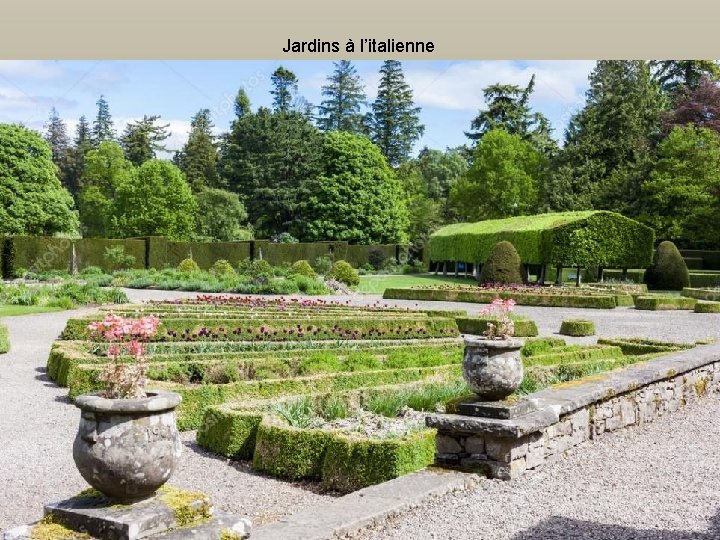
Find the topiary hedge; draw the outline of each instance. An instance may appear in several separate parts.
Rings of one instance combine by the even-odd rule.
[[[671,342],[641,338],[599,338],[597,342],[599,344],[615,346],[620,347],[624,355],[645,355],[654,353],[671,352],[695,347],[693,343],[685,343]]]
[[[653,264],[646,270],[643,281],[647,284],[649,289],[658,290],[680,290],[690,285],[689,273],[684,260],[674,243],[669,241],[664,241],[659,244],[655,254]]]
[[[487,329],[489,322],[495,323],[498,319],[490,317],[464,317],[455,319],[461,334],[482,335]],[[533,337],[538,335],[538,329],[535,321],[517,317],[513,317],[514,325],[514,336],[519,337]]]
[[[519,284],[524,282],[522,275],[522,267],[520,258],[516,249],[510,242],[502,241],[494,246],[487,259],[482,266],[478,281],[483,284],[491,283],[506,284]]]
[[[700,300],[713,301],[720,301],[720,289],[711,289],[695,288],[691,288],[685,287],[681,294],[684,296]]]
[[[690,286],[699,288],[706,287],[720,287],[720,272],[701,272],[703,273],[690,272],[689,274]]]
[[[570,319],[566,320],[562,320],[559,332],[562,335],[577,337],[591,336],[595,334],[595,326],[593,322],[594,321],[577,319]]]
[[[694,311],[696,313],[720,313],[720,302],[704,301],[700,301],[695,304]]]
[[[72,243],[71,239],[53,237],[15,236],[5,237],[3,255],[3,275],[7,278],[15,278],[19,269],[31,270],[35,272],[42,272],[52,270],[59,270],[70,271],[72,258]]]
[[[635,309],[640,310],[693,310],[697,301],[697,299],[679,296],[639,296],[635,298]]]
[[[613,212],[601,211],[582,211],[524,216],[479,222],[449,225],[440,229],[431,235],[428,248],[430,260],[474,262],[486,260],[495,244],[504,240],[512,242],[525,264],[547,264],[569,266],[646,267],[651,263],[654,240],[654,231],[640,223]]]
[[[10,341],[8,328],[4,325],[0,323],[0,354],[8,353],[10,349]]]
[[[85,238],[74,241],[76,257],[77,270],[80,271],[88,267],[98,267],[108,272],[116,270],[106,256],[106,249],[119,246],[123,247],[125,255],[133,257],[133,261],[129,268],[136,268],[140,269],[145,268],[146,246],[145,241],[141,239],[115,239],[93,238]]]

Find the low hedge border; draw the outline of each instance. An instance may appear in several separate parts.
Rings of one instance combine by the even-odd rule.
[[[720,302],[699,301],[695,304],[694,311],[696,313],[720,313]]]
[[[600,345],[610,345],[620,347],[624,355],[643,355],[655,353],[672,352],[692,348],[696,345],[692,343],[671,342],[638,338],[639,339],[619,338],[598,338],[597,343]]]
[[[635,298],[635,309],[640,310],[693,310],[697,299],[680,296],[639,296]]]
[[[581,308],[614,309],[618,304],[616,297],[625,295],[557,295],[537,293],[507,292],[498,292],[478,290],[436,289],[389,288],[384,291],[383,299],[399,299],[421,301],[438,301],[480,303],[490,303],[497,298],[506,299],[512,299],[519,305],[550,307],[574,307]]]
[[[694,288],[715,287],[720,287],[720,272],[694,272],[689,272],[690,286]],[[627,276],[628,279],[633,281],[636,283],[643,283],[645,270],[639,269],[641,270],[629,270]],[[623,276],[620,270],[605,270],[604,274],[606,278],[612,278],[619,279]]]
[[[339,317],[328,319],[289,319],[278,321],[259,319],[242,320],[236,319],[202,321],[198,319],[163,319],[156,335],[151,341],[196,341],[219,340],[225,341],[244,340],[289,340],[294,341],[332,339],[391,339],[395,337],[419,338],[453,337],[459,335],[455,319],[447,317],[425,317],[403,319],[398,317],[370,318]],[[90,338],[90,333],[87,327],[95,318],[68,319],[60,338],[67,340],[86,340]]]
[[[4,325],[0,323],[0,354],[8,353],[10,349],[10,341],[8,328]]]
[[[493,323],[497,322],[497,318],[481,317],[462,317],[456,319],[457,326],[461,334],[482,335],[488,329],[488,323]],[[514,336],[519,337],[534,337],[538,335],[538,329],[535,321],[529,319],[517,318],[514,321]]]
[[[566,320],[562,320],[559,332],[562,335],[577,337],[582,337],[595,335],[596,330],[593,321],[577,319],[570,319]]]
[[[698,300],[713,301],[720,301],[720,289],[713,289],[693,288],[687,287],[682,290],[682,295],[686,297],[694,298]]]
[[[525,366],[537,366],[560,365],[595,360],[619,358],[623,356],[623,351],[619,346],[603,344],[598,345],[578,346],[569,346],[557,348],[549,352],[523,357],[523,362]]]

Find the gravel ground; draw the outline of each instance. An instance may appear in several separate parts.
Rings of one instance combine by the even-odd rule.
[[[720,474],[709,468],[720,440],[720,429],[716,424],[720,403],[707,401],[645,429],[614,435],[579,452],[545,472],[528,475],[520,484],[489,481],[473,492],[430,503],[426,509],[407,514],[388,529],[370,531],[363,538],[463,538],[484,539],[507,538],[538,539],[563,538],[664,539],[707,538],[691,531],[704,531],[717,509],[712,499]],[[50,346],[69,318],[83,311],[75,311],[6,318],[12,341],[12,352],[0,356],[0,530],[27,523],[41,517],[43,503],[71,496],[86,487],[72,460],[72,442],[77,428],[78,412],[66,399],[66,391],[47,380],[43,372]],[[218,508],[247,516],[258,526],[324,501],[329,497],[315,492],[313,485],[283,482],[253,473],[246,464],[233,463],[204,452],[194,445],[194,432],[184,433],[185,451],[181,466],[171,483],[209,493]],[[600,336],[637,336],[688,341],[720,336],[720,314],[637,312],[631,309],[599,310],[519,307],[515,310],[536,320],[542,334],[557,332],[562,318],[589,318],[595,322]],[[127,290],[132,301],[193,297],[197,294],[168,291]],[[414,307],[419,303],[407,301],[384,301],[376,296],[331,297],[351,304],[383,304]],[[418,306],[436,309],[465,309],[476,314],[483,305],[428,302]],[[662,529],[684,531],[660,536],[645,530]],[[572,528],[589,531],[585,536],[571,536]],[[575,520],[593,521],[590,526]]]
[[[540,471],[529,472],[519,479],[510,481],[487,480],[470,490],[427,501],[419,507],[351,537],[356,540],[382,539],[387,540],[412,539],[481,540],[717,540],[720,536],[720,470],[717,449],[720,442],[720,400],[714,395],[640,429],[629,429],[610,434],[596,442],[585,443],[569,452],[567,456]]]

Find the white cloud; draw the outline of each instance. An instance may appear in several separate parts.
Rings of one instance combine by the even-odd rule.
[[[65,73],[63,67],[57,61],[21,60],[0,60],[0,76],[10,79],[23,79],[46,80],[62,77]]]

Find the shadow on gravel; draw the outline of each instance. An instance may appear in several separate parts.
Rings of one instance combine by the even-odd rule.
[[[676,530],[659,530],[637,529],[623,526],[602,524],[554,516],[535,526],[513,536],[511,540],[716,540],[720,539],[720,512],[711,519],[709,528],[707,532],[700,532]]]

